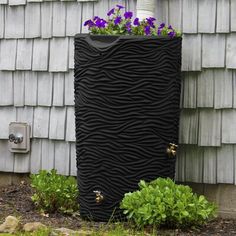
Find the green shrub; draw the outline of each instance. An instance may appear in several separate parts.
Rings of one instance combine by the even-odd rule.
[[[56,170],[47,171],[42,169],[39,174],[31,175],[31,186],[35,189],[35,194],[31,198],[37,207],[39,209],[45,212],[52,213],[58,211],[58,212],[70,214],[78,210],[78,204],[77,200],[79,192],[78,191],[77,183],[74,177],[67,177],[57,174]]]
[[[121,208],[124,209],[124,214],[127,214],[127,218],[133,220],[138,226],[142,227],[148,225],[173,227],[182,228],[193,226],[201,225],[205,223],[216,216],[216,205],[208,202],[203,195],[198,196],[192,192],[192,190],[189,186],[179,185],[176,184],[170,179],[159,178],[147,184],[145,181],[141,180],[139,184],[140,190],[132,193],[126,193],[121,203]]]

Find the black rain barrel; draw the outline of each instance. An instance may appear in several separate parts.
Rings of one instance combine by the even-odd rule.
[[[181,38],[173,38],[150,36],[106,36],[100,35],[78,34],[75,38],[75,79],[74,83],[75,93],[76,143],[78,177],[80,213],[83,218],[99,221],[108,221],[112,216],[116,219],[122,217],[122,213],[119,209],[119,205],[125,193],[136,190],[141,179],[148,181],[161,177],[175,178],[175,157],[171,151],[167,155],[167,150],[176,151],[170,143],[178,145],[178,139],[181,63]]]

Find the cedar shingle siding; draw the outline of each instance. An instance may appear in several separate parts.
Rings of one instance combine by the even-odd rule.
[[[29,172],[35,173],[40,169],[46,169],[57,168],[59,173],[67,175],[76,175],[73,94],[73,36],[80,32],[87,32],[82,22],[95,15],[105,16],[106,11],[117,3],[125,5],[129,9],[134,11],[136,6],[136,0],[118,1],[109,0],[87,1],[14,0],[0,0],[0,151],[0,171],[24,173]],[[236,94],[236,0],[156,0],[156,18],[161,22],[166,22],[183,31],[182,69],[183,73],[180,131],[180,145],[177,163],[177,179],[181,181],[187,181],[209,183],[227,183],[236,184]],[[27,154],[11,154],[7,148],[8,124],[12,121],[20,121],[30,123],[32,128],[31,153]]]

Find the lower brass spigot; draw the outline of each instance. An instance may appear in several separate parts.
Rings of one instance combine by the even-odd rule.
[[[96,196],[95,200],[97,204],[101,203],[104,199],[104,197],[101,193],[101,191],[95,190],[97,191],[93,191],[96,195]]]
[[[175,157],[177,153],[177,151],[178,145],[177,145],[173,143],[169,143],[166,151],[169,157]]]

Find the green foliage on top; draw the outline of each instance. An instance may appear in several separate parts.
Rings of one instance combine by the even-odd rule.
[[[70,214],[78,210],[78,205],[77,200],[79,192],[78,190],[77,183],[74,177],[68,177],[57,174],[57,171],[53,169],[52,171],[40,170],[39,174],[31,175],[31,186],[35,189],[35,193],[32,197],[32,201],[36,204],[37,208],[45,212],[52,213],[57,211],[63,213]]]
[[[192,192],[192,189],[188,186],[178,185],[170,179],[159,178],[147,184],[145,181],[141,180],[139,184],[140,190],[130,193],[126,193],[121,203],[121,207],[128,218],[134,221],[138,226],[142,227],[148,225],[163,226],[181,228],[205,224],[209,220],[216,216],[216,208],[215,204],[208,202],[203,195],[198,196]]]

